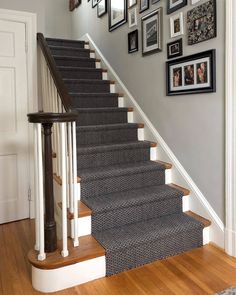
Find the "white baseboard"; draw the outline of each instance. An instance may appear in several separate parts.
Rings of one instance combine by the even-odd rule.
[[[171,180],[175,183],[190,189],[191,193],[189,204],[190,210],[212,221],[212,224],[210,228],[210,240],[222,248],[224,248],[224,224],[214,210],[203,194],[197,186],[171,150],[156,129],[142,110],[123,82],[121,80],[105,57],[89,35],[90,34],[86,34],[80,38],[80,40],[89,41],[91,49],[95,50],[97,58],[101,59],[101,66],[108,70],[108,78],[116,81],[116,91],[124,93],[124,99],[122,102],[122,106],[127,107],[134,107],[134,122],[145,123],[144,136],[140,136],[139,139],[144,139],[158,142],[157,156],[159,160],[171,162],[173,164]]]

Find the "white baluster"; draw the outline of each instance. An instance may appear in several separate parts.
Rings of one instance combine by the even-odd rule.
[[[69,188],[70,206],[70,212],[73,213],[74,213],[74,203],[73,196],[74,198],[73,175],[73,162],[72,145],[72,132],[71,123],[68,123],[68,148],[69,166],[68,164],[69,172]]]
[[[37,126],[38,125],[34,124],[34,172],[35,190],[35,250],[39,251],[39,210],[39,193],[38,176],[39,178],[38,169],[38,141]]]
[[[66,127],[66,123],[61,123],[60,125],[61,151],[61,158],[62,178],[62,230],[63,248],[60,254],[64,257],[68,256],[67,236],[67,198],[66,194],[67,190],[66,169],[66,156],[67,158],[66,151],[66,139],[66,135],[65,131]]]

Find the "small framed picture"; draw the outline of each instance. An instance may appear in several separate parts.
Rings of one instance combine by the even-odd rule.
[[[194,8],[187,13],[187,27],[188,41],[188,45],[193,45],[198,43],[203,42],[216,37],[217,35],[217,27],[216,4],[216,0],[211,0],[209,1],[204,3]]]
[[[183,7],[187,5],[187,0],[166,0],[168,1],[167,6],[167,14],[170,14]]]
[[[175,38],[176,37],[184,34],[183,16],[183,14],[182,12],[175,15],[170,18],[170,30],[171,38]]]
[[[141,13],[148,9],[149,9],[149,0],[140,0],[140,8],[139,13]]]
[[[100,0],[92,0],[92,8],[96,7],[99,1]]]
[[[135,30],[131,32],[128,35],[128,53],[132,53],[138,51],[138,30]]]
[[[199,93],[216,92],[216,79],[215,50],[210,50],[204,52],[198,53],[193,55],[180,58],[166,63],[167,87],[167,95],[178,95]]]
[[[108,11],[109,27],[109,31],[112,31],[116,29],[122,25],[127,22],[127,0],[108,0]]]
[[[163,10],[161,6],[160,8],[159,8],[144,16],[143,16],[141,20],[142,24],[142,54],[145,55],[160,51],[162,50],[162,39],[163,23],[162,25],[163,19]]]
[[[131,9],[130,9],[128,13],[129,27],[130,28],[137,25],[137,9],[135,8]]]
[[[100,17],[101,17],[107,13],[107,0],[100,0],[97,5],[97,16]]]
[[[137,0],[128,0],[128,8],[130,8],[136,5],[137,4]]]
[[[183,55],[183,42],[182,38],[167,44],[167,58],[169,59],[178,57]]]

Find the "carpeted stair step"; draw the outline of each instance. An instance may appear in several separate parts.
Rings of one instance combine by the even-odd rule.
[[[117,124],[105,125],[83,126],[77,126],[77,145],[81,146],[82,145],[89,145],[117,143],[131,142],[139,140],[138,139],[137,129],[144,126],[139,124],[133,123],[128,123],[126,124]]]
[[[127,123],[127,112],[132,110],[128,108],[82,108],[80,109],[75,109],[78,113],[78,118],[77,125],[80,126],[98,125],[113,124],[118,124]]]
[[[174,214],[182,212],[182,199],[183,193],[179,190],[173,188],[167,185],[161,185],[155,186],[146,187],[134,190],[130,190],[106,195],[102,195],[95,198],[84,198],[83,201],[92,211],[92,232],[104,231],[105,230],[133,223],[160,217],[166,215]]]
[[[84,48],[87,43],[84,41],[71,40],[65,39],[50,38],[46,38],[48,45],[55,46],[69,47],[78,48]]]
[[[153,262],[153,261],[175,255],[202,246],[203,242],[203,232],[204,224],[183,213],[173,214],[157,218],[128,225],[99,232],[93,233],[94,236],[97,240],[106,250],[106,272],[107,276],[111,276],[111,275]]]
[[[78,161],[77,165],[78,169],[97,167],[102,167],[120,164],[138,162],[142,162],[150,160],[150,147],[154,144],[147,141],[137,141],[135,142],[116,144],[101,145],[78,147],[77,150],[77,155]]]
[[[64,82],[69,92],[89,93],[110,93],[110,86],[112,83],[111,81],[105,80],[98,80],[80,79],[63,79]]]
[[[88,93],[70,93],[70,95],[72,103],[73,108],[95,108],[114,107],[118,107],[118,100],[119,94],[115,93]]]
[[[159,163],[151,161],[144,161],[146,162],[129,163],[111,166],[107,166],[105,170],[104,167],[102,167],[83,169],[78,169],[78,175],[81,180],[81,199],[90,197],[91,198],[101,195],[124,191],[130,189],[138,189],[138,188],[165,184],[165,166]]]
[[[77,57],[65,56],[54,56],[55,61],[57,65],[58,66],[62,66],[79,67],[96,68],[96,63],[98,60],[94,58]]]
[[[58,67],[63,78],[70,79],[91,79],[102,80],[103,76],[103,72],[107,72],[105,70],[101,69],[89,68],[71,67]]]
[[[83,57],[90,58],[90,54],[91,52],[89,49],[81,48],[68,47],[62,46],[55,46],[49,45],[49,47],[53,56],[66,56],[79,57]]]

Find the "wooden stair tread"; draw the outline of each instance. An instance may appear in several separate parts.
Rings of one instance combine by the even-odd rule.
[[[170,163],[169,163],[162,161],[156,160],[158,161],[154,161],[165,166],[165,169],[171,169],[172,168],[172,164]]]
[[[187,189],[178,185],[172,183],[167,185],[173,188],[181,191],[182,193],[183,191],[183,196],[186,196],[190,195],[190,190]]]
[[[191,211],[188,211],[184,213],[191,217],[199,221],[204,224],[204,227],[209,227],[211,225],[211,221]]]
[[[80,243],[79,247],[73,247],[72,240],[68,238],[68,243],[69,257],[61,257],[62,242],[60,240],[58,243],[58,249],[54,252],[47,254],[46,260],[42,261],[37,260],[38,251],[31,249],[28,254],[28,259],[31,264],[35,267],[41,269],[55,269],[63,267],[95,258],[100,257],[105,255],[105,251],[103,247],[90,235],[86,236],[80,237],[79,241]]]
[[[86,206],[83,202],[79,201],[78,202],[78,211],[79,215],[78,215],[80,218],[83,217],[91,216],[92,214],[92,210]],[[70,212],[69,213],[69,209],[67,209],[67,216],[69,220],[72,220],[74,218],[74,214]],[[58,205],[62,210],[62,203],[60,203],[62,202],[58,203]]]

